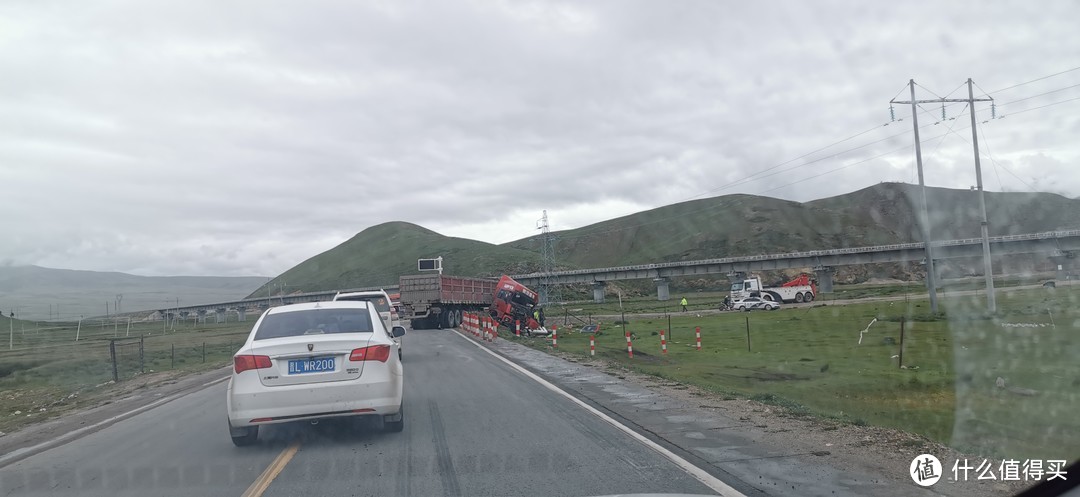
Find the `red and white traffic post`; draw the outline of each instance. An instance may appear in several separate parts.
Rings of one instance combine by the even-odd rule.
[[[519,337],[521,336],[520,329],[520,320],[515,320],[515,336]]]
[[[696,350],[701,350],[701,332],[700,327],[696,327],[695,329],[696,343]]]
[[[557,326],[553,325],[552,332],[552,346],[553,348],[557,348]]]
[[[595,356],[595,335],[590,335],[590,354],[591,356]]]
[[[628,357],[632,359],[633,357],[633,352],[630,332],[626,332],[626,338],[628,354]]]
[[[663,330],[660,330],[660,335],[662,354],[666,355],[667,353],[667,344],[665,334],[665,330],[661,329]]]

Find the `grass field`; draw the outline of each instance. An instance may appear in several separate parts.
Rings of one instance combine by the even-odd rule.
[[[608,295],[603,303],[595,303],[591,301],[583,301],[552,305],[547,316],[561,319],[565,314],[587,319],[589,315],[618,315],[622,310],[629,314],[640,313],[673,313],[681,311],[680,301],[682,297],[687,297],[690,311],[717,309],[728,291],[679,293],[673,291],[669,301],[658,301],[654,295],[647,296],[623,297],[621,304],[617,295]],[[835,285],[832,293],[818,295],[817,302],[826,303],[830,301],[882,297],[908,296],[912,299],[925,298],[927,292],[923,281],[907,282],[908,283]],[[971,291],[980,291],[984,286],[984,281],[980,278],[966,278],[939,282],[938,295],[947,298],[952,292]],[[1045,274],[1028,277],[1015,276],[995,278],[995,287],[1000,288],[1008,288],[1024,285],[1039,285],[1048,278]]]
[[[5,343],[0,355],[0,430],[6,431],[106,399],[118,387],[113,382],[113,370],[109,341],[116,337],[117,374],[121,384],[134,378],[166,372],[186,373],[209,370],[226,365],[256,320],[250,319],[244,323],[210,323],[194,326],[191,321],[163,330],[162,322],[132,323],[130,331],[125,321],[103,323],[84,321],[80,329],[79,324],[32,323],[2,318],[0,322],[0,335],[11,335],[13,348],[9,349]],[[143,349],[141,368],[139,349],[140,336]]]
[[[628,314],[625,329],[633,335],[634,359],[628,359],[622,325],[605,323],[597,340],[597,356],[645,373],[700,386],[717,392],[779,404],[797,412],[847,421],[904,429],[963,450],[1000,457],[1026,458],[1075,457],[1080,450],[1080,369],[1076,366],[1080,353],[1080,287],[999,292],[997,316],[988,317],[983,297],[947,297],[942,300],[943,313],[930,315],[927,300],[864,303],[748,313],[730,312],[717,315],[671,314],[667,356],[661,354],[659,331],[669,326],[666,318],[636,318]],[[558,339],[559,351],[588,355],[588,336],[563,330]],[[701,327],[703,350],[694,349],[694,327]],[[548,340],[520,339],[536,348],[549,349]],[[905,319],[903,343],[903,370],[899,364],[901,318]],[[859,332],[877,318],[859,345]],[[1006,380],[1006,389],[995,386],[998,376]],[[750,351],[747,342],[747,322],[750,329]]]

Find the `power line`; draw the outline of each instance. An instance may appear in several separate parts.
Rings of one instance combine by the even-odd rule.
[[[787,168],[763,176],[762,173],[772,171],[799,159],[827,149],[839,144],[866,134],[872,131],[886,126],[891,123],[885,123],[885,124],[871,128],[851,136],[784,162],[750,175],[731,182],[703,193],[690,197],[691,199],[699,197],[703,195],[732,187],[739,186],[770,177],[821,161],[837,157],[846,153],[852,152],[882,142],[887,141],[912,132],[910,129],[896,134],[826,156],[821,157]],[[604,231],[583,233],[577,235],[569,236],[563,235],[561,239],[572,239],[605,234],[637,228],[668,221],[690,214],[703,212],[721,207],[722,206],[711,206],[705,208],[687,212],[680,213],[679,215],[624,227],[612,228]],[[859,164],[897,152],[894,150],[883,154],[859,161],[855,163],[830,170],[817,175],[802,179],[784,186],[787,186],[835,172]],[[1080,96],[1036,107],[1034,107],[1011,113],[1013,115],[1049,107],[1077,100],[1080,100]],[[953,129],[951,126],[946,133],[926,139],[931,140],[944,137],[951,133],[957,133],[960,131],[970,128],[970,126],[962,126],[964,127]],[[1061,74],[1069,71],[1058,73],[1015,85],[994,92],[998,92]],[[920,126],[919,130],[940,124],[941,120],[936,122]],[[767,193],[783,187],[783,186],[759,192],[762,193]],[[1041,96],[1058,90],[1047,92],[1031,96],[1034,97]],[[1007,168],[1000,166],[1015,177],[1017,176]],[[990,109],[981,109],[974,112],[984,112]],[[927,109],[922,109],[924,113],[929,113]],[[906,145],[898,150],[907,149]],[[948,120],[953,120],[957,117],[953,117]],[[1030,99],[1026,96],[1023,100]],[[950,106],[956,104],[949,104],[946,108]],[[1013,103],[1017,101],[1012,101],[1008,103]],[[965,142],[969,142],[961,137]],[[1080,69],[1079,67],[1071,70]],[[1067,89],[1072,86],[1061,89]],[[955,126],[956,122],[951,125]]]
[[[1011,113],[1010,115],[1020,114],[1034,110],[1037,110],[1061,104],[1073,101],[1080,100],[1080,96],[1068,99],[1036,107],[1034,107]]]
[[[905,150],[909,147],[905,144],[904,146],[881,154],[833,169],[811,176],[767,190],[762,191],[761,193],[766,193],[791,186],[812,179],[861,164],[889,155]]]
[[[991,162],[994,166],[995,174],[999,182],[999,189],[1004,192],[1004,187],[1003,183],[1001,179],[998,165],[997,161],[993,157],[987,139],[985,130],[985,126],[982,126],[977,129],[982,136],[982,140],[987,152],[987,156],[990,158]]]
[[[729,183],[694,195],[683,200],[683,201],[690,200],[721,191],[734,186],[739,186],[746,183],[767,177],[773,176],[774,174],[762,176],[762,174],[774,170],[778,168],[853,139],[889,125],[891,123],[886,123],[882,125],[872,127],[868,129],[814,150],[767,168],[758,171],[752,174],[733,181]],[[1079,67],[1034,79],[1026,82],[1016,84],[991,93],[995,93],[1045,79],[1079,69],[1080,67]],[[939,98],[945,98],[954,93],[966,84],[963,83],[949,93],[944,97],[940,97],[934,92],[917,83],[915,84]],[[935,118],[935,122],[924,126],[920,126],[920,129],[938,124],[944,120]],[[952,106],[959,104],[961,102],[945,103],[942,107],[946,109]],[[894,99],[901,94],[908,88],[906,84],[897,94]],[[856,147],[847,151],[857,150],[864,147]],[[1026,98],[1032,98],[1046,94],[1045,93]],[[1017,100],[1002,105],[1018,102]],[[923,109],[929,116],[929,112],[924,108]]]
[[[1002,105],[1007,105],[1019,102],[1028,100],[1042,96],[1062,91],[1073,88],[1080,87],[1080,83],[1065,87],[1026,97],[1018,99],[1003,103]]]
[[[757,171],[757,172],[716,188],[695,195],[684,200],[691,200],[695,198],[713,193],[747,182],[754,181],[762,178],[754,178],[764,173],[770,171],[811,155],[815,153],[820,152],[837,145],[853,139],[888,125],[886,122],[885,124],[876,126],[837,141],[825,146],[767,168]]]
[[[991,94],[1000,92],[1043,80],[1077,70],[1080,70],[1080,66],[1072,68],[1060,72],[1044,76],[1028,81],[1016,84],[996,90],[989,92]]]

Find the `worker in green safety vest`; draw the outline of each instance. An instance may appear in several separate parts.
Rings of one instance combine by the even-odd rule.
[[[688,300],[684,296],[681,300],[682,312],[686,312],[687,310]]]

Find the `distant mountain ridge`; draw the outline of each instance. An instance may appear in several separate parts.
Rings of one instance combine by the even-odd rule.
[[[753,195],[735,194],[684,202],[656,208],[574,229],[555,232],[557,269],[600,267],[887,244],[920,241],[921,191],[915,184],[883,183],[846,194],[803,203]],[[540,270],[540,238],[536,236],[498,245],[442,235],[411,223],[393,222],[369,227],[342,244],[301,263],[271,281],[268,288],[306,291],[391,284],[402,274],[416,274],[416,258],[443,256],[445,273],[466,276],[495,276]],[[1049,193],[986,192],[990,235],[1009,235],[1080,227],[1080,200]],[[977,191],[927,187],[932,236],[936,240],[977,237],[980,233]],[[840,275],[852,281],[865,280],[873,272],[854,267]],[[899,277],[909,276],[895,266],[890,274]],[[252,295],[266,295],[267,287],[263,286]]]
[[[106,306],[114,313],[117,295],[121,295],[120,306],[122,312],[158,309],[176,304],[177,298],[183,306],[239,299],[267,281],[267,277],[163,276],[140,276],[117,272],[104,272],[48,268],[37,266],[0,266],[0,309],[7,315],[18,306],[17,317],[42,320],[51,317],[69,320],[106,314]]]

